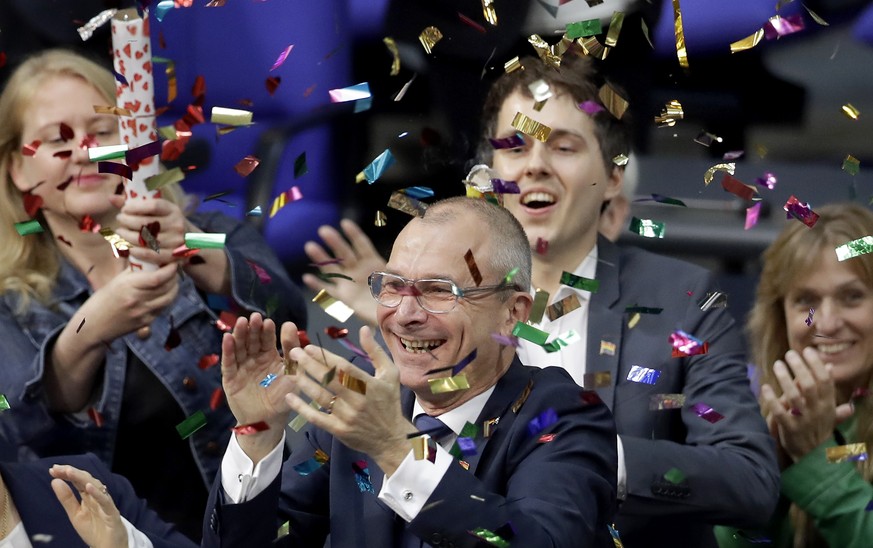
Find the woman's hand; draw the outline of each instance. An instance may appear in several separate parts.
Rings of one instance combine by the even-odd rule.
[[[109,198],[120,211],[116,217],[116,225],[114,231],[132,244],[131,256],[143,262],[161,265],[178,261],[171,252],[183,244],[185,233],[194,231],[178,206],[170,201],[160,198],[146,199],[126,198],[117,195]],[[159,251],[155,251],[151,246],[156,241]],[[144,227],[149,232],[144,239],[142,233]],[[153,236],[154,242],[150,241]]]
[[[117,508],[105,486],[88,472],[69,465],[55,465],[48,471],[54,479],[51,482],[52,489],[66,512],[71,523],[84,542],[92,548],[115,548],[128,545],[128,534]],[[81,501],[77,500],[68,482],[79,492]]]

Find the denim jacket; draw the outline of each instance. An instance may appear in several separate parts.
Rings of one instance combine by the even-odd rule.
[[[22,459],[74,453],[93,452],[108,465],[112,465],[125,379],[131,353],[136,355],[156,376],[177,402],[186,418],[201,410],[206,415],[206,424],[187,439],[207,487],[211,484],[219,468],[222,454],[235,421],[224,400],[212,411],[210,404],[214,392],[221,387],[220,365],[204,368],[199,366],[202,357],[221,353],[222,332],[215,322],[216,317],[189,276],[181,279],[178,296],[150,325],[151,334],[143,339],[134,332],[108,342],[101,382],[97,381],[91,403],[80,414],[53,413],[48,409],[42,379],[55,340],[74,313],[93,292],[86,277],[63,259],[50,306],[35,301],[22,313],[17,313],[18,296],[10,293],[0,295],[0,392],[7,397],[10,409],[0,415],[0,431],[8,443],[15,444]],[[271,316],[278,323],[289,319],[305,327],[306,309],[301,292],[291,281],[280,262],[256,229],[220,214],[192,215],[191,221],[206,232],[225,233],[232,289],[231,300],[243,310],[264,313],[268,303],[276,309]],[[171,327],[171,318],[182,342],[170,350],[164,348]],[[270,282],[264,283],[247,259],[269,273]]]

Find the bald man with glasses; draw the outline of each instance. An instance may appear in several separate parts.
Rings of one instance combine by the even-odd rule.
[[[377,319],[390,357],[375,343],[369,327],[361,329],[361,344],[373,366],[358,366],[312,345],[301,349],[293,323],[282,326],[283,360],[276,349],[275,324],[257,315],[239,321],[223,342],[222,369],[227,400],[239,423],[222,464],[222,473],[211,494],[204,534],[204,546],[266,546],[275,541],[278,524],[288,522],[288,533],[278,541],[291,546],[322,546],[329,534],[332,547],[475,546],[484,541],[522,546],[613,546],[610,526],[616,503],[616,451],[614,423],[606,407],[594,393],[580,389],[563,369],[522,366],[509,342],[514,327],[527,319],[533,301],[529,295],[531,259],[527,240],[518,222],[504,209],[482,201],[456,197],[430,206],[423,217],[413,219],[399,235],[384,271],[372,273],[368,282],[378,306]],[[307,445],[295,447],[283,464],[284,429],[291,411],[308,424]]]

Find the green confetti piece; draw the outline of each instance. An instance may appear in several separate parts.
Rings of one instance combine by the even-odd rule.
[[[865,237],[848,242],[835,248],[838,261],[843,261],[847,259],[873,252],[873,236],[865,236]]]
[[[190,249],[215,248],[219,249],[224,248],[225,244],[226,234],[222,233],[185,233],[185,244]]]
[[[5,394],[0,394],[0,412],[5,411],[10,409],[11,407]]]
[[[44,229],[41,225],[38,220],[32,218],[32,220],[16,223],[15,224],[15,228],[20,236],[25,236],[44,232]]]
[[[549,292],[537,288],[529,318],[530,323],[540,323],[548,303],[549,297]]]
[[[113,145],[88,148],[89,161],[93,162],[110,160],[115,159],[124,159],[129,148],[127,144],[122,144],[118,145]]]
[[[663,476],[666,480],[674,484],[679,484],[685,480],[686,476],[682,471],[674,467],[667,471]]]
[[[847,155],[842,164],[842,170],[848,173],[853,176],[858,174],[860,169],[860,161],[856,158],[851,155]]]
[[[558,351],[567,346],[575,342],[578,342],[581,338],[575,330],[570,330],[555,339],[554,340],[544,344],[542,346],[547,353],[552,353]]]
[[[517,267],[511,270],[504,278],[504,282],[505,284],[509,284],[513,282],[514,278],[517,274],[519,272],[519,268]]]
[[[599,288],[599,281],[597,280],[574,275],[574,274],[564,271],[560,279],[560,284],[593,293],[597,292]]]
[[[203,411],[197,411],[175,427],[182,439],[186,439],[199,429],[206,425],[206,417]]]
[[[279,304],[279,296],[274,294],[268,298],[265,307],[265,313],[268,318],[273,317],[275,312],[278,308]]]
[[[600,19],[591,19],[568,24],[566,28],[566,34],[568,38],[573,39],[597,35],[602,33],[602,25]]]
[[[180,182],[186,178],[180,167],[176,167],[166,171],[149,177],[145,179],[145,183],[148,190],[155,190],[169,184]]]
[[[663,238],[665,230],[665,223],[655,221],[648,219],[640,219],[636,217],[632,217],[629,229],[632,232],[644,237],[655,238]]]
[[[308,173],[308,169],[306,161],[306,153],[302,152],[295,160],[294,165],[294,180]]]
[[[478,528],[469,532],[491,545],[500,548],[509,548],[511,544],[495,533],[487,529],[482,528]]]
[[[629,306],[625,310],[626,313],[659,314],[663,311],[663,308],[653,307]]]
[[[512,331],[513,335],[541,346],[545,343],[548,338],[549,334],[524,323],[519,321],[517,322]]]
[[[174,125],[169,125],[165,126],[158,127],[157,131],[159,136],[166,140],[173,140],[177,139],[177,131]]]
[[[279,539],[289,535],[290,533],[290,521],[285,521],[279,528],[277,534],[277,539]]]
[[[329,281],[331,279],[335,278],[339,278],[347,280],[354,282],[353,278],[347,275],[339,273],[317,273],[317,277],[325,281]]]
[[[461,437],[465,437],[474,438],[478,437],[479,427],[475,424],[468,422],[466,422],[459,435]]]

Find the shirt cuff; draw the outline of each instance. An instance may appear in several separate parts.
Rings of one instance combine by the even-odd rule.
[[[618,500],[623,501],[626,499],[627,493],[627,472],[625,459],[625,455],[622,442],[620,436],[617,436],[617,453],[618,457],[617,462],[617,496]]]
[[[430,497],[454,460],[453,456],[440,446],[436,447],[436,457],[433,463],[426,458],[416,460],[411,449],[393,475],[385,477],[378,497],[398,515],[408,522],[415,519]]]
[[[122,522],[127,532],[128,544],[128,548],[153,548],[153,545],[150,539],[142,532],[136,528],[127,520],[122,516],[120,516]]]
[[[283,450],[285,442],[285,433],[283,432],[282,439],[273,450],[255,466],[251,460],[240,447],[236,435],[232,435],[221,464],[221,480],[227,501],[234,504],[244,502],[255,497],[266,489],[280,473],[282,465]]]

